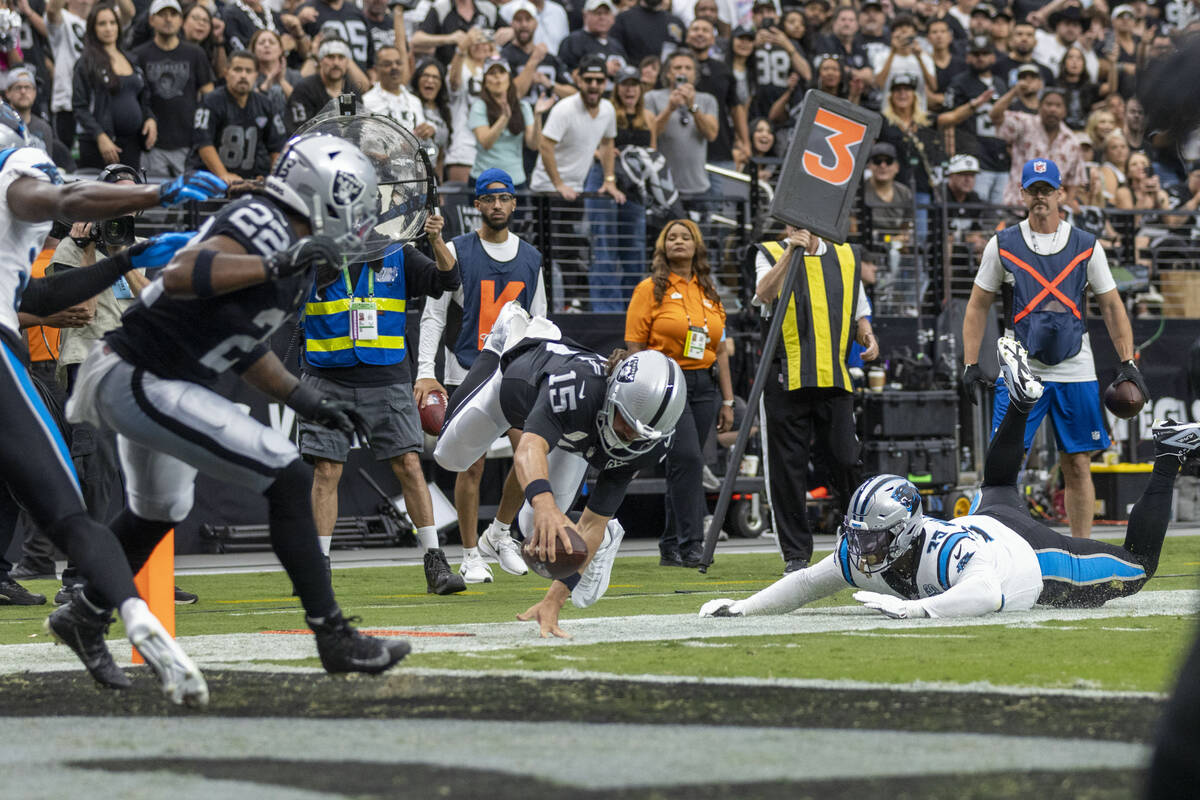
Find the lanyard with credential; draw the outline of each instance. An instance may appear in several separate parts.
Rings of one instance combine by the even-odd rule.
[[[374,293],[374,272],[368,264],[363,266],[368,272],[368,297],[364,299],[355,298],[348,268],[343,270],[343,276],[349,300],[350,320],[350,336],[353,341],[378,340],[378,326],[377,311]]]
[[[704,326],[700,327],[693,325],[687,305],[687,288],[690,288],[690,284],[684,287],[685,291],[680,293],[682,306],[688,323],[688,328],[685,337],[683,354],[685,358],[698,360],[703,358],[708,339],[707,310],[704,311]],[[703,309],[703,298],[701,298],[701,304]]]

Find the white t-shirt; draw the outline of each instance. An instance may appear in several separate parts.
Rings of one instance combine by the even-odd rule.
[[[72,87],[74,67],[84,48],[83,38],[86,30],[86,21],[64,8],[61,12],[61,24],[48,24],[48,30],[54,63],[54,84],[51,101],[51,111],[70,111],[72,107]]]
[[[1046,66],[1058,77],[1062,60],[1069,46],[1060,42],[1055,34],[1039,29],[1035,31],[1036,37],[1035,47],[1032,55],[1035,61]],[[1094,82],[1098,81],[1098,71],[1099,63],[1095,53],[1085,48],[1079,47],[1083,52],[1086,72],[1090,81]]]
[[[925,108],[926,86],[922,63],[929,75],[936,75],[936,67],[930,55],[922,51],[918,51],[914,54],[893,56],[888,76],[887,83],[883,89],[885,93],[889,92],[891,84],[898,75],[907,74],[913,76],[917,82],[916,94],[917,100],[921,107]],[[876,75],[880,74],[890,52],[890,48],[883,48],[875,53],[871,61],[872,70]],[[938,87],[938,91],[944,91],[946,87]]]
[[[20,328],[16,310],[20,304],[20,294],[30,277],[33,261],[41,250],[46,236],[52,226],[52,221],[30,223],[14,218],[9,209],[7,193],[12,183],[21,177],[29,177],[51,183],[51,175],[57,173],[47,154],[37,148],[23,147],[10,154],[0,169],[0,324],[19,335]]]
[[[860,279],[858,295],[854,318],[856,320],[869,316],[871,312],[871,307],[864,287]],[[756,276],[756,286],[774,266],[761,251],[757,253],[755,266]],[[821,256],[825,254],[827,247],[824,240],[819,240],[816,251],[810,255]],[[770,308],[763,306],[763,316],[769,316]],[[752,304],[762,306],[763,304],[755,297]]]
[[[1081,382],[1097,380],[1089,337],[1085,330],[1079,353],[1053,366],[1046,365],[1031,357],[1029,361],[1032,371],[1043,380],[1058,382]],[[974,283],[987,292],[998,293],[1004,284],[1013,284],[1013,276],[1002,266],[998,251],[997,236],[992,236],[985,247]],[[1036,253],[1056,254],[1066,246],[1071,226],[1063,220],[1053,235],[1032,232],[1027,219],[1018,224],[1027,246]],[[1087,282],[1094,296],[1099,296],[1116,288],[1103,246],[1097,241],[1087,265]]]
[[[363,105],[368,112],[387,116],[399,123],[411,132],[415,127],[425,121],[425,113],[421,101],[402,84],[399,92],[394,94],[385,90],[377,83],[374,87],[363,95]]]
[[[420,320],[420,341],[416,379],[435,378],[435,361],[444,330],[449,303],[453,302],[461,308],[464,301],[464,292],[461,286],[452,293],[443,292],[440,297],[427,299]],[[510,232],[504,243],[493,243],[479,239],[484,250],[494,261],[503,262],[511,261],[517,255],[520,239]],[[460,385],[467,373],[450,350],[446,347],[444,361],[444,384]],[[547,304],[544,279],[540,271],[528,311],[531,316],[546,316]],[[451,241],[445,244],[453,257],[457,258],[455,246]]]
[[[560,179],[573,190],[582,191],[584,182],[593,161],[595,152],[603,140],[616,138],[615,111],[610,101],[601,98],[596,116],[590,115],[584,106],[581,92],[557,102],[550,111],[543,129],[543,137],[554,141],[555,160]],[[529,187],[534,191],[555,191],[540,154]]]

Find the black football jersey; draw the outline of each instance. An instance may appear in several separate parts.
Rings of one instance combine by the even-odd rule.
[[[184,380],[210,385],[226,370],[244,371],[268,351],[267,341],[303,303],[314,278],[311,272],[262,283],[217,297],[184,299],[165,294],[161,277],[151,283],[122,317],[122,326],[106,335],[106,342],[127,361],[162,378]],[[251,254],[268,256],[289,248],[298,238],[285,213],[270,199],[253,195],[228,205],[207,221],[198,234],[202,241],[222,234],[238,242]]]
[[[326,28],[335,28],[340,36],[347,44],[355,61],[364,72],[372,68],[375,58],[375,43],[369,31],[367,19],[358,7],[346,1],[339,9],[333,9],[328,3],[316,0],[301,6],[315,9],[318,15],[317,20],[304,26],[306,34],[314,37]]]
[[[597,418],[603,406],[607,387],[607,359],[570,341],[542,342],[517,356],[504,367],[500,396],[501,408],[511,426],[542,436],[553,448],[582,455],[600,473],[588,500],[588,508],[603,516],[612,516],[623,499],[628,485],[638,471],[662,460],[667,450],[662,444],[644,455],[629,461],[610,458],[600,445]]]
[[[224,86],[205,96],[194,112],[191,166],[196,169],[205,169],[204,165],[198,154],[198,148],[212,145],[225,168],[243,178],[265,177],[271,170],[271,154],[281,152],[287,135],[282,119],[266,96],[258,92],[251,92],[244,107],[238,106]]]

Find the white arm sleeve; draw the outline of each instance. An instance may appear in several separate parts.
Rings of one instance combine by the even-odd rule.
[[[532,298],[529,311],[530,315],[534,317],[543,316],[547,316],[548,312],[548,305],[545,288],[544,273],[539,271],[537,280],[537,284]]]
[[[806,604],[834,593],[848,586],[832,554],[816,564],[785,576],[770,586],[746,599],[735,602],[731,608],[733,612],[748,615],[771,615],[788,613]]]
[[[1094,246],[1093,253],[1089,260],[1087,271],[1089,285],[1094,295],[1101,295],[1116,288],[1116,284],[1110,269],[1106,253],[1101,243],[1098,240]]]
[[[989,239],[982,254],[979,268],[974,283],[984,290],[993,293],[999,292],[1003,283],[1004,275],[1004,270],[1001,265],[999,256],[997,238],[994,236]]]
[[[1000,578],[990,560],[983,560],[969,565],[954,584],[944,593],[914,601],[922,607],[931,618],[981,616],[999,611],[1003,604],[1003,593]]]
[[[420,318],[418,364],[416,379],[436,378],[435,364],[438,350],[442,345],[442,339],[445,327],[448,307],[452,296],[461,297],[461,287],[454,292],[444,292],[438,298],[427,298]]]

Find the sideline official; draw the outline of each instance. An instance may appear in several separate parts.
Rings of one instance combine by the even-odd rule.
[[[849,496],[859,482],[859,449],[853,414],[853,387],[845,362],[853,339],[864,347],[863,361],[877,359],[879,350],[869,319],[870,307],[861,283],[861,262],[848,244],[830,246],[808,231],[788,226],[782,241],[757,244],[755,302],[786,315],[775,356],[778,368],[776,377],[767,379],[761,402],[764,457],[768,500],[785,565],[784,575],[809,566],[814,545],[806,505],[808,464],[814,442],[828,454],[831,484],[841,512],[845,512]],[[788,268],[800,257],[803,269],[792,297],[784,303],[777,303]]]
[[[1054,429],[1065,486],[1065,504],[1073,537],[1090,537],[1096,500],[1090,467],[1092,453],[1109,447],[1086,321],[1086,289],[1091,288],[1122,366],[1117,381],[1132,380],[1148,400],[1150,396],[1134,360],[1134,343],[1130,324],[1103,250],[1096,237],[1061,220],[1059,206],[1064,197],[1058,165],[1048,159],[1032,159],[1023,166],[1020,197],[1028,210],[1028,218],[992,237],[985,247],[963,321],[964,388],[972,401],[976,403],[975,385],[987,385],[977,363],[987,316],[997,292],[1003,291],[1006,335],[1016,337],[1029,353],[1030,368],[1044,383],[1044,392],[1027,418],[1024,445],[1027,451],[1043,419],[1049,415]],[[1002,377],[995,386],[992,428],[995,432],[1007,409],[1009,395]]]
[[[430,493],[418,457],[424,445],[407,356],[406,322],[408,296],[436,296],[459,287],[460,279],[455,259],[441,239],[444,218],[430,214],[424,228],[436,257],[436,264],[409,244],[386,254],[381,260],[355,264],[324,289],[311,288],[303,324],[305,342],[301,381],[331,398],[351,401],[370,429],[370,447],[377,460],[388,460],[402,487],[406,509],[417,529],[417,538],[425,550],[424,563],[428,592],[443,595],[465,590],[464,582],[451,571],[439,543]],[[314,464],[312,504],[322,550],[328,560],[333,531],[338,517],[338,486],[351,443],[346,434],[314,422],[300,421],[300,452]]]
[[[548,313],[540,252],[508,230],[517,201],[511,175],[498,168],[483,170],[476,182],[475,207],[482,217],[479,229],[456,237],[446,245],[452,257],[457,259],[463,281],[459,289],[427,302],[421,318],[419,359],[415,393],[418,406],[424,406],[428,394],[437,389],[449,395],[463,382],[503,306],[514,300],[533,317]],[[456,477],[454,495],[464,551],[460,574],[467,583],[491,582],[494,576],[483,555],[496,560],[506,572],[522,576],[527,570],[517,544],[511,537],[508,528],[525,499],[515,474],[510,471],[496,518],[481,538],[477,535],[480,485],[486,458],[482,458]],[[435,380],[435,362],[439,347],[445,348],[444,387]]]

